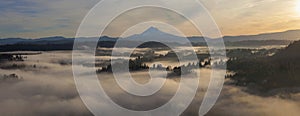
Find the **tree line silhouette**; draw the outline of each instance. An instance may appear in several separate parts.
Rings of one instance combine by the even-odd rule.
[[[194,69],[203,68],[211,65],[211,59],[201,59],[197,62],[188,63],[187,65],[175,66],[176,67],[169,66],[165,67],[161,64],[153,64],[153,66],[152,67],[148,66],[145,62],[152,61],[147,57],[143,58],[145,57],[138,56],[137,58],[133,60],[131,58],[128,62],[128,67],[126,67],[126,63],[127,64],[125,60],[117,62],[111,63],[108,65],[99,69],[96,71],[97,73],[110,72],[110,73],[113,72],[112,66],[113,68],[114,66],[114,71],[119,71],[121,72],[126,70],[129,69],[129,71],[136,71],[153,69],[156,70],[165,70],[171,72],[171,75],[179,75],[191,73]]]

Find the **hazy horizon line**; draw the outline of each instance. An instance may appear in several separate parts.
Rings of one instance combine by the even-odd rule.
[[[198,35],[184,36],[188,38],[189,37],[200,37],[213,39],[217,39],[227,37],[232,37],[247,36],[265,35],[267,34],[282,33],[292,31],[300,31],[300,29],[290,29],[292,30],[278,31],[268,32],[264,32],[256,34],[250,34],[234,35],[224,35],[221,37],[215,38],[207,37],[200,35]],[[16,38],[25,39],[40,39],[45,38],[56,37],[71,38],[75,38],[75,36],[71,37],[60,35],[54,35],[52,36],[44,36],[36,38],[22,37],[6,37],[4,38],[0,37],[0,39],[12,39]],[[103,35],[98,38],[104,37],[117,38],[122,38],[120,37],[113,36],[107,35]],[[77,37],[80,38],[95,38],[95,36],[93,37]],[[162,31],[162,32],[167,33],[167,32]],[[131,36],[135,35],[134,33],[133,35],[129,35]],[[172,34],[172,35],[177,36],[177,35]],[[139,34],[141,34],[140,32]],[[169,32],[168,34],[170,34]]]

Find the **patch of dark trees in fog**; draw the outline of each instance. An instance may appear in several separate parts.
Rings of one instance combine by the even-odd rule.
[[[126,71],[128,68],[130,72],[131,71],[139,71],[152,69],[155,70],[162,70],[167,71],[169,72],[169,76],[175,76],[187,74],[192,72],[194,69],[203,68],[207,67],[211,65],[211,59],[207,58],[208,59],[201,59],[197,62],[188,63],[187,65],[177,66],[173,67],[169,66],[165,67],[161,64],[153,64],[153,66],[152,67],[148,66],[145,62],[153,61],[153,59],[151,59],[148,57],[142,57],[140,56],[133,60],[129,59],[128,64],[126,60],[122,60],[108,65],[108,66],[100,68],[95,72],[100,73],[107,72],[111,73],[114,71],[121,72]],[[114,66],[114,70],[113,68]]]
[[[0,75],[0,82],[14,82],[18,81],[23,80],[23,77],[21,77],[16,74],[10,74],[8,75]]]
[[[261,50],[254,52],[251,50],[232,50],[228,52],[229,59],[227,63],[228,64],[227,69],[235,73],[227,76],[228,77],[235,81],[235,84],[241,86],[247,86],[253,89],[262,90],[260,91],[265,91],[273,89],[281,88],[300,87],[300,56],[299,52],[300,48],[300,41],[296,41],[287,47],[283,49],[277,50],[272,49],[270,50]],[[272,55],[267,55],[273,52],[277,52]]]

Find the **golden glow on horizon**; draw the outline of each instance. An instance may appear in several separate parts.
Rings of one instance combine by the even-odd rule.
[[[296,4],[296,11],[300,17],[300,0],[298,0]]]

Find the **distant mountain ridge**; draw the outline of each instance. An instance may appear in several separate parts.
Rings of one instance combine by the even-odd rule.
[[[0,45],[6,45],[23,44],[56,44],[73,43],[75,39],[76,38],[67,38],[60,36],[55,36],[51,37],[48,37],[36,39],[32,39],[16,38],[12,38],[0,39]],[[86,42],[93,41],[96,39],[99,39],[99,41],[116,41],[117,39],[118,38],[114,38],[106,36],[103,36],[99,38],[95,37],[86,37],[78,38],[78,41]]]
[[[224,41],[238,41],[255,40],[288,40],[293,41],[300,40],[300,30],[288,30],[290,31],[279,32],[271,33],[267,33],[255,35],[249,35],[233,36],[225,36],[223,37]]]
[[[264,41],[269,40],[281,40],[292,41],[299,40],[300,38],[300,30],[291,30],[289,31],[272,33],[268,33],[255,35],[251,35],[231,36],[224,36],[223,38],[225,42],[231,42],[250,41],[255,41],[255,40],[259,41],[264,40]],[[23,44],[60,44],[74,42],[74,38],[67,38],[60,36],[55,36],[51,37],[48,37],[36,39],[14,38],[10,38],[0,39],[0,45],[4,45]],[[125,38],[127,39],[137,41],[149,40],[170,41],[170,40],[175,41],[183,41],[184,37],[182,37],[170,34],[162,31],[154,27],[150,27],[149,29],[140,34],[136,34]],[[197,43],[206,42],[205,37],[199,36],[195,36],[193,37],[187,37],[192,43]],[[102,36],[98,40],[103,41],[115,42],[118,38],[110,37],[106,36]],[[78,40],[79,41],[89,41],[97,39],[98,37],[91,37],[89,38],[83,37]],[[209,38],[206,40],[216,40],[214,39],[209,39]]]

